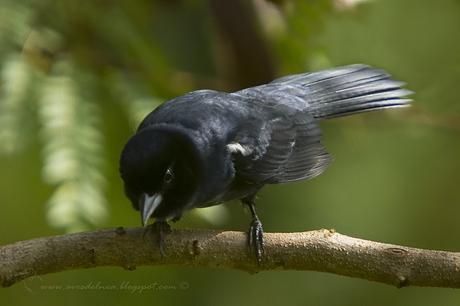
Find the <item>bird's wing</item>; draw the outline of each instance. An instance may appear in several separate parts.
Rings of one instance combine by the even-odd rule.
[[[306,114],[301,114],[295,118],[296,129],[297,133],[294,146],[288,160],[282,165],[280,173],[271,180],[271,183],[284,183],[306,179],[310,179],[320,174],[325,170],[332,160],[331,156],[324,147],[321,142],[321,132],[318,126],[312,117]]]
[[[272,119],[247,122],[242,126],[232,142],[228,146],[234,157],[234,163],[237,177],[255,184],[282,183],[311,178],[325,170],[331,159],[321,143],[321,132],[312,116],[302,112],[296,112],[288,116],[284,111],[282,116],[276,116]]]

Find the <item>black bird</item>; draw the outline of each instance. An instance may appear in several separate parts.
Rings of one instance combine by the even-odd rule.
[[[168,101],[150,113],[141,123],[135,135],[130,138],[121,153],[120,170],[127,196],[135,209],[140,211],[142,222],[145,226],[150,218],[156,219],[160,235],[160,249],[163,254],[163,231],[170,226],[166,222],[179,220],[184,212],[190,209],[215,205],[234,199],[239,199],[250,208],[252,219],[248,235],[249,247],[254,251],[259,264],[263,254],[263,229],[254,207],[255,194],[266,184],[278,184],[310,179],[323,173],[332,160],[323,145],[321,131],[317,124],[320,120],[387,108],[407,106],[411,100],[404,97],[412,92],[401,87],[404,83],[393,80],[385,71],[360,64],[283,77],[266,84],[231,93],[208,90],[198,90]]]

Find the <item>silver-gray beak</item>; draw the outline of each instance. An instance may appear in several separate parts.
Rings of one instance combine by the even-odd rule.
[[[141,218],[143,226],[146,226],[150,217],[151,217],[155,210],[160,204],[162,201],[162,195],[159,193],[154,194],[151,196],[145,193],[143,193],[140,199],[139,207],[140,207],[141,214]]]

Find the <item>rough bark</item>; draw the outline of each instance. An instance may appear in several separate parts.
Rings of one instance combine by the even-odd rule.
[[[118,228],[41,238],[18,242],[0,247],[0,286],[5,287],[32,276],[73,269],[89,268],[101,266],[118,266],[130,270],[143,265],[174,265],[227,268],[255,272],[265,270],[307,270],[327,272],[375,281],[401,287],[409,285],[460,288],[460,253],[426,250],[375,242],[349,237],[330,230],[322,230],[293,233],[265,233],[265,256],[262,264],[258,266],[253,255],[248,253],[245,232],[205,230],[176,230],[166,236],[165,245],[166,255],[161,257],[155,233],[151,232],[144,233],[144,228]]]

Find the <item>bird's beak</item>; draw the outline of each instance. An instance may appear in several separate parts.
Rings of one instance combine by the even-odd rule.
[[[151,196],[145,193],[143,193],[140,199],[139,207],[140,207],[141,214],[141,218],[143,226],[146,226],[150,217],[151,217],[156,208],[157,208],[162,201],[162,195],[159,193],[154,194]]]

